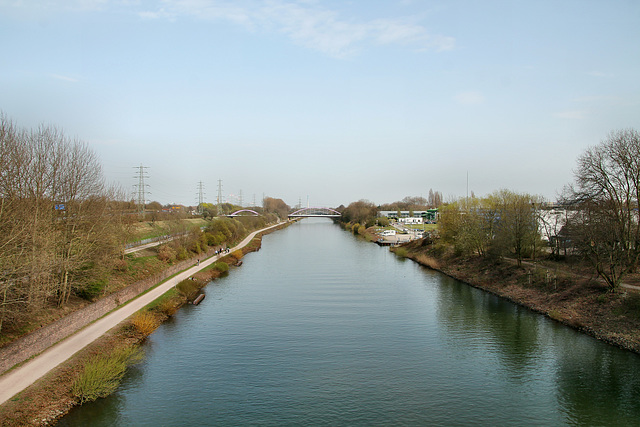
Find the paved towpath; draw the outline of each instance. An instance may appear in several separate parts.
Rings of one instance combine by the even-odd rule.
[[[166,243],[174,239],[173,238],[173,237],[167,239],[149,243],[143,245],[131,247],[132,248],[126,248],[124,252],[127,254],[139,251]]]
[[[21,366],[10,371],[0,377],[0,405],[28,387],[44,375],[136,312],[162,295],[183,280],[188,278],[200,270],[212,264],[225,254],[221,254],[201,261],[199,265],[190,268],[169,279],[165,282],[131,301],[122,307],[108,314],[69,337],[51,347]],[[245,246],[259,233],[283,224],[279,223],[252,233],[236,246],[230,249],[230,253]]]

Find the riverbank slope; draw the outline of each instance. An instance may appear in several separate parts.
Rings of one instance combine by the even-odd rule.
[[[417,240],[393,249],[398,255],[407,257],[421,264],[475,287],[509,300],[608,343],[636,353],[640,354],[640,293],[629,289],[621,289],[616,292],[608,292],[606,286],[594,276],[561,262],[525,263],[520,266],[512,259],[492,259],[480,257],[457,257],[435,248],[424,240]]]

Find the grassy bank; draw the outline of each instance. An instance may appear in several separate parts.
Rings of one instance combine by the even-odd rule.
[[[173,234],[174,233],[187,231],[196,228],[205,227],[211,222],[201,218],[188,218],[190,219],[149,221],[138,222],[131,225],[131,235],[129,239],[130,242],[134,242],[150,238]]]
[[[526,262],[520,267],[513,259],[492,259],[480,257],[458,257],[427,244],[421,239],[393,249],[399,256],[403,256],[476,287],[497,295],[606,342],[640,354],[640,293],[623,288],[615,292],[608,292],[607,287],[581,266],[545,260],[538,263]]]
[[[191,301],[210,281],[227,274],[246,254],[260,249],[262,233],[253,239],[248,245],[227,255],[207,268],[200,271],[145,307],[130,318],[122,325],[106,334],[59,366],[25,390],[0,407],[0,426],[33,426],[52,425],[75,406],[106,396],[117,388],[128,366],[141,360],[140,345],[161,323],[168,319],[182,306]],[[277,227],[266,232],[271,232],[283,227]]]

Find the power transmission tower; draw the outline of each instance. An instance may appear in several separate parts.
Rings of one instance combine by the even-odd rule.
[[[200,215],[202,215],[203,214],[204,192],[203,193],[204,186],[202,181],[199,181],[198,186],[198,206],[197,210]]]
[[[218,216],[222,215],[222,208],[221,204],[222,202],[222,181],[220,178],[218,181],[218,185],[217,204],[217,214]]]
[[[138,167],[134,167],[136,170],[136,176],[133,178],[138,178],[138,183],[133,186],[137,188],[137,206],[138,214],[142,217],[144,217],[144,212],[146,203],[145,200],[145,194],[151,194],[144,189],[150,185],[144,183],[144,179],[149,177],[147,174],[146,170],[149,167],[144,167],[142,164]]]
[[[243,200],[242,191],[240,188],[239,193],[239,205],[242,209],[243,205]]]

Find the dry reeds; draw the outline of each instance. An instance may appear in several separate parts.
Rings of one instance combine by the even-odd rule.
[[[150,335],[159,325],[158,319],[152,313],[144,311],[146,312],[139,312],[133,317],[131,321],[136,330],[143,335],[146,336]]]

